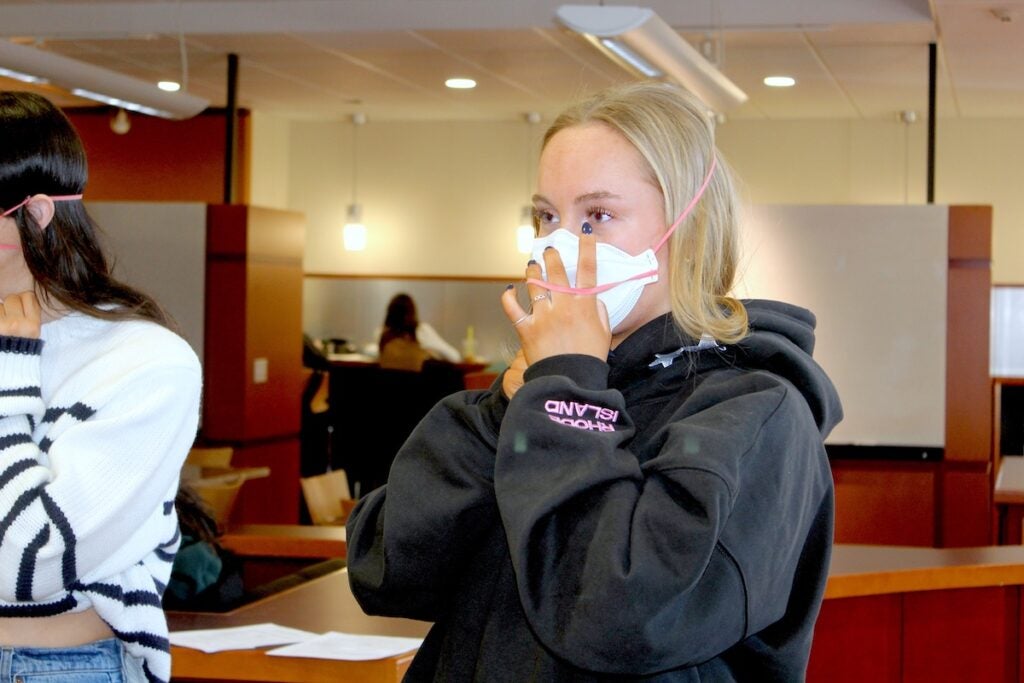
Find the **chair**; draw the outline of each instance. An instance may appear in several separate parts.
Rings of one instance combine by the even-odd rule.
[[[230,473],[230,464],[233,453],[232,447],[195,447],[190,450],[182,470],[182,480],[200,497],[216,522],[219,530],[223,531],[226,527],[238,497],[242,485],[247,477],[242,473]],[[214,472],[216,476],[208,476]]]
[[[345,470],[334,470],[322,474],[301,478],[300,481],[304,499],[314,525],[343,525],[347,519],[349,513],[354,505],[352,499]]]

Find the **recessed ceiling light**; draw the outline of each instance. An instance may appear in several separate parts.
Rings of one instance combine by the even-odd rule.
[[[157,85],[162,90],[169,92],[175,92],[179,91],[181,87],[178,82],[170,81],[159,81]]]
[[[770,87],[790,87],[794,86],[796,82],[794,78],[787,76],[768,76],[763,79],[764,84]]]
[[[445,85],[449,88],[458,89],[471,89],[476,87],[476,81],[469,78],[450,78],[445,81]]]

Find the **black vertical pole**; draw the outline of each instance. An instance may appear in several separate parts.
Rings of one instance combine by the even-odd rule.
[[[937,56],[936,43],[929,43],[929,73],[928,96],[928,129],[927,152],[927,189],[926,196],[928,204],[934,204],[935,168],[935,141],[936,119],[936,90]]]
[[[235,202],[235,163],[237,152],[237,124],[238,120],[237,99],[238,55],[232,53],[228,55],[227,107],[226,116],[226,139],[224,173],[224,189],[223,202],[228,205]]]

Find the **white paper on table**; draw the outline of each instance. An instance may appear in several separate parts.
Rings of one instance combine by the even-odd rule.
[[[174,645],[196,649],[209,653],[231,650],[244,650],[276,645],[295,643],[317,637],[318,634],[268,623],[228,628],[170,632],[169,641]]]
[[[382,659],[418,649],[422,644],[423,638],[416,638],[351,634],[336,632],[329,632],[304,641],[267,651],[267,655],[357,661]]]

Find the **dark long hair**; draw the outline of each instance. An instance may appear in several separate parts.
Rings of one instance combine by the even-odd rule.
[[[410,295],[402,293],[394,296],[389,303],[381,336],[379,342],[379,348],[382,349],[390,341],[397,338],[406,338],[416,342],[416,329],[418,325],[418,318],[415,303]]]
[[[170,326],[169,318],[152,298],[113,277],[109,263],[97,239],[98,228],[79,200],[54,202],[54,215],[47,229],[41,229],[29,210],[23,206],[9,216],[16,221],[27,266],[36,283],[36,293],[45,305],[56,301],[70,309],[95,317],[109,319],[139,318]],[[36,194],[56,196],[82,194],[88,179],[87,160],[82,142],[68,118],[46,98],[32,93],[0,91],[0,213]]]

